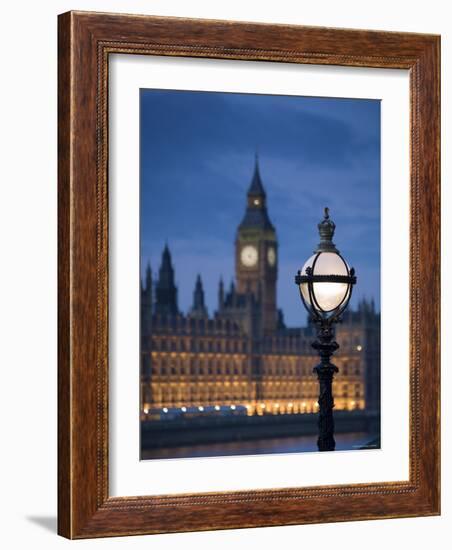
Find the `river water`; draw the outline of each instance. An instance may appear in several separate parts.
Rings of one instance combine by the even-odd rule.
[[[317,436],[293,436],[295,437],[270,438],[254,440],[201,444],[186,446],[165,447],[154,449],[143,449],[141,459],[184,458],[247,455],[296,453],[317,451]],[[379,443],[374,443],[375,436],[364,432],[335,434],[336,446],[336,451],[353,450],[361,449],[365,446],[370,449],[379,448]]]

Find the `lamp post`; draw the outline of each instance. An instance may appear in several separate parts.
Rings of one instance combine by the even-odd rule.
[[[318,225],[320,237],[320,242],[313,255],[309,258],[298,272],[295,278],[295,282],[299,288],[302,301],[316,327],[317,337],[311,346],[318,351],[320,362],[314,369],[319,381],[319,426],[318,447],[319,451],[335,451],[333,410],[334,402],[332,391],[332,385],[334,374],[338,372],[338,368],[330,362],[331,355],[340,347],[335,340],[335,330],[334,325],[341,320],[341,316],[348,304],[352,293],[352,288],[356,281],[355,270],[351,268],[340,254],[332,240],[336,226],[329,216],[329,208],[324,208],[324,218]]]

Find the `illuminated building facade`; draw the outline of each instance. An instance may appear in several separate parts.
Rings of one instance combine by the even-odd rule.
[[[219,283],[217,310],[210,317],[205,304],[201,275],[196,280],[192,307],[188,313],[179,312],[173,265],[169,248],[165,246],[157,279],[154,282],[149,265],[141,292],[141,375],[142,419],[149,417],[151,412],[177,409],[244,406],[249,415],[311,413],[317,411],[318,381],[312,371],[319,358],[311,346],[314,336],[312,326],[289,328],[285,326],[282,313],[277,307],[276,290],[278,263],[278,240],[267,211],[266,196],[256,159],[254,174],[248,191],[245,215],[237,230],[235,245],[235,281],[226,292],[221,278]],[[377,411],[380,407],[380,318],[372,302],[361,301],[357,310],[347,312],[335,331],[341,348],[333,360],[339,369],[334,381],[335,409],[363,409]]]

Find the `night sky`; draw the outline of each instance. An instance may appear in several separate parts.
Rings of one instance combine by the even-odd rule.
[[[276,229],[279,245],[278,305],[282,308],[287,326],[299,326],[305,322],[305,315],[293,280],[296,272],[311,254],[319,241],[317,223],[321,220],[324,206],[329,206],[331,218],[336,222],[335,244],[350,265],[356,268],[358,279],[352,304],[363,297],[374,298],[378,309],[380,305],[380,101],[374,100],[155,90],[142,89],[141,94],[140,129],[141,163],[141,251],[142,273],[149,260],[155,279],[160,264],[163,247],[167,241],[172,255],[179,292],[179,308],[186,312],[191,306],[196,275],[202,275],[209,313],[216,309],[218,282],[221,274],[228,288],[234,272],[234,242],[237,228],[246,208],[246,193],[253,173],[255,154],[258,150],[261,177],[266,190],[269,216]]]

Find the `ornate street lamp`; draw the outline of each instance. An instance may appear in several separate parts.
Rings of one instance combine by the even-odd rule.
[[[319,381],[319,430],[318,445],[319,451],[333,451],[335,448],[334,431],[332,383],[334,374],[338,372],[338,368],[330,362],[331,355],[340,347],[334,339],[335,335],[334,325],[341,320],[341,316],[348,304],[352,293],[352,288],[356,281],[355,270],[351,268],[340,254],[332,241],[335,229],[335,225],[329,216],[329,208],[324,209],[324,218],[318,225],[320,237],[320,242],[314,253],[306,262],[295,278],[295,282],[299,287],[301,299],[317,329],[317,339],[312,343],[312,347],[317,350],[321,361],[314,369]]]

